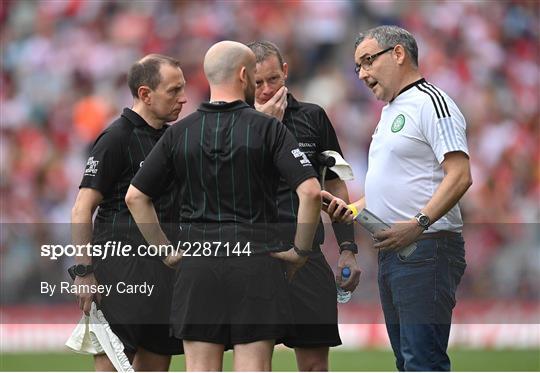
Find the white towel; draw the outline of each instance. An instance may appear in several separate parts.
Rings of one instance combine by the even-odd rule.
[[[329,156],[335,158],[335,165],[328,168],[332,171],[338,175],[339,179],[346,181],[354,179],[353,173],[351,167],[337,151],[328,150],[321,153],[324,155]]]
[[[81,319],[68,339],[65,344],[69,348],[78,353],[95,355],[105,353],[118,372],[134,372],[133,368],[124,352],[124,345],[120,340],[112,331],[101,310],[98,309],[93,301],[89,316],[83,315]]]

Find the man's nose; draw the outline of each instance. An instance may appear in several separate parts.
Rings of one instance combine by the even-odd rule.
[[[366,70],[362,67],[360,67],[360,69],[358,73],[359,79],[361,80],[365,80],[369,75]]]
[[[272,94],[273,89],[272,88],[268,83],[264,83],[263,88],[263,94],[268,95],[268,94]]]

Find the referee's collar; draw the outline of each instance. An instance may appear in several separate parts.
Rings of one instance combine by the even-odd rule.
[[[130,122],[136,127],[140,127],[146,130],[150,130],[154,133],[160,133],[166,130],[169,126],[169,124],[165,124],[159,129],[154,128],[149,124],[137,113],[131,109],[125,107],[121,116],[125,118]]]
[[[300,104],[299,103],[294,97],[291,93],[287,93],[287,108],[290,109],[296,109],[300,108]]]
[[[245,102],[241,100],[235,100],[237,101],[227,102],[218,101],[216,102],[205,102],[201,103],[198,110],[206,112],[217,112],[232,111],[237,110],[243,108],[249,108],[250,106]]]
[[[147,123],[141,116],[131,109],[127,108],[124,108],[122,115],[124,117],[127,119],[136,126],[139,127],[149,126]]]

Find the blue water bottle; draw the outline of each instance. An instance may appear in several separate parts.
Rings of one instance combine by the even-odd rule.
[[[352,295],[350,291],[346,291],[341,288],[338,284],[336,284],[337,290],[337,302],[342,304],[346,303],[350,300]],[[345,281],[349,279],[351,272],[349,267],[344,267],[341,272],[342,279]]]

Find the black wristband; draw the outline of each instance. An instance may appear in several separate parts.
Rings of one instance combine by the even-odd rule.
[[[297,247],[294,245],[293,244],[293,248],[297,255],[301,256],[302,257],[308,257],[312,251],[310,250],[301,250]]]
[[[341,244],[341,243],[346,242],[354,242],[355,237],[354,226],[353,224],[339,223],[333,222],[332,226],[337,242]]]
[[[356,254],[358,253],[358,249],[357,245],[353,242],[342,242],[339,246],[339,251],[340,255],[343,251],[350,251],[354,254]]]

